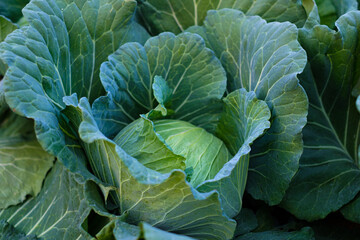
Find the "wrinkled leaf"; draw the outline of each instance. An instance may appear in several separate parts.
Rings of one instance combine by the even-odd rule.
[[[8,104],[15,112],[35,120],[35,127],[37,138],[44,149],[59,158],[67,168],[84,176],[96,180],[86,167],[86,158],[77,139],[77,133],[70,128],[71,124],[66,116],[60,112],[65,106],[62,98],[73,93],[94,99],[104,93],[99,77],[100,65],[107,57],[111,53],[116,50],[123,41],[136,40],[143,42],[144,33],[137,34],[130,31],[141,27],[131,22],[137,2],[130,0],[96,0],[84,1],[66,0],[50,1],[34,0],[23,9],[24,16],[30,25],[15,31],[8,36],[7,41],[0,44],[0,57],[9,67],[4,80],[5,97]]]
[[[109,56],[109,60],[101,66],[101,81],[109,95],[99,98],[93,105],[93,111],[101,131],[108,137],[112,138],[123,128],[128,124],[138,118],[140,114],[144,114],[152,110],[156,105],[156,101],[152,91],[152,87],[155,76],[161,76],[166,82],[169,88],[173,89],[172,93],[171,106],[174,111],[172,117],[181,120],[187,121],[193,124],[210,130],[215,128],[221,111],[220,99],[224,93],[226,85],[226,78],[225,73],[219,61],[214,55],[212,51],[205,47],[203,40],[196,34],[184,33],[177,36],[170,33],[164,33],[149,39],[144,46],[137,43],[128,43],[123,45],[113,54]]]
[[[298,162],[302,152],[302,144],[301,131],[306,122],[306,118],[308,105],[307,98],[303,89],[299,84],[296,75],[302,72],[306,62],[306,54],[297,41],[298,31],[295,26],[289,23],[267,23],[259,17],[246,17],[241,11],[227,9],[216,11],[210,10],[203,26],[193,30],[206,38],[207,46],[214,50],[227,72],[228,78],[228,87],[229,93],[240,88],[244,88],[248,91],[254,91],[257,98],[266,102],[271,111],[271,126],[264,136],[254,142],[251,154],[247,190],[254,198],[263,200],[272,205],[280,202],[291,180],[298,168]]]

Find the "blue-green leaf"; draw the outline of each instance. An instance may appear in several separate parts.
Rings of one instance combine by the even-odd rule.
[[[144,33],[137,34],[130,31],[139,30],[140,26],[132,22],[136,4],[134,0],[92,0],[86,1],[64,0],[51,1],[33,0],[23,10],[24,16],[30,25],[13,32],[0,45],[0,57],[9,67],[6,75],[3,80],[6,100],[12,110],[28,118],[34,119],[37,138],[44,149],[59,158],[71,171],[80,173],[88,178],[94,178],[86,168],[86,158],[77,139],[77,133],[72,130],[69,118],[60,112],[65,106],[63,98],[74,93],[94,99],[105,92],[99,79],[100,64],[125,41],[133,40],[143,41]]]
[[[288,23],[267,23],[259,17],[247,17],[240,11],[228,9],[209,11],[203,27],[195,29],[198,33],[203,35],[209,48],[213,49],[227,72],[229,93],[240,88],[244,88],[248,91],[254,91],[257,98],[266,102],[271,111],[271,127],[262,137],[255,141],[252,148],[247,187],[247,191],[255,198],[264,200],[272,205],[280,203],[291,180],[298,168],[298,162],[302,152],[302,138],[301,131],[306,122],[308,102],[305,92],[298,82],[297,75],[303,71],[306,63],[306,55],[297,40],[298,31],[295,25]]]
[[[224,95],[226,84],[226,78],[225,73],[219,61],[210,49],[206,48],[204,42],[197,34],[184,33],[177,36],[170,33],[164,33],[149,39],[144,46],[137,43],[128,43],[123,45],[113,54],[109,56],[109,60],[101,66],[101,80],[108,95],[99,99],[93,103],[93,111],[101,131],[107,136],[112,138],[123,128],[128,124],[138,118],[140,114],[144,114],[156,107],[156,102],[152,88],[154,77],[161,76],[172,90],[171,109],[175,110],[172,117],[181,120],[187,121],[193,124],[213,131],[221,114],[221,105],[220,98]]]

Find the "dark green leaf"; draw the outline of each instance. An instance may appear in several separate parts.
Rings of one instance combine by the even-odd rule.
[[[0,0],[0,15],[4,15],[5,17],[10,18],[13,22],[17,22],[22,16],[21,9],[30,1],[28,0]]]
[[[241,211],[238,216],[234,217],[237,222],[237,224],[235,232],[235,237],[238,236],[248,233],[252,231],[256,228],[257,228],[258,224],[256,217],[252,210],[246,208],[242,208]]]
[[[283,201],[282,206],[299,218],[311,221],[323,218],[331,212],[337,210],[353,199],[360,190],[360,175],[358,155],[358,148],[360,136],[360,116],[355,104],[356,98],[352,96],[352,89],[359,77],[360,72],[356,70],[359,63],[357,60],[359,45],[358,45],[360,21],[360,12],[351,12],[342,16],[336,23],[339,32],[332,31],[325,26],[318,25],[315,21],[309,23],[300,33],[300,39],[308,54],[310,64],[300,79],[308,94],[310,105],[309,110],[308,123],[303,131],[304,139],[304,152],[301,158],[299,170],[292,182]],[[360,210],[353,209],[356,213]]]
[[[315,0],[316,3],[318,7],[318,11],[320,18],[320,23],[324,25],[326,25],[331,28],[334,28],[336,20],[342,15],[348,12],[353,10],[357,10],[358,4],[356,0],[344,0],[340,1],[336,0]]]

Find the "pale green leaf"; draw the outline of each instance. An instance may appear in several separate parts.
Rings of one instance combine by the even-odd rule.
[[[184,121],[174,120],[159,120],[154,122],[156,132],[161,136],[174,152],[174,153],[185,157],[185,163],[187,168],[193,168],[193,172],[190,183],[195,187],[209,179],[213,179],[223,167],[232,157],[225,145],[220,139],[203,129]]]
[[[143,117],[141,117],[124,128],[113,140],[113,141],[127,153],[138,160],[142,164],[146,167],[162,173],[167,173],[174,169],[178,169],[185,170],[185,158],[180,155],[176,155],[172,150],[165,142],[158,133],[155,132],[155,127],[151,121]]]
[[[113,230],[113,235],[116,240],[136,240],[140,239],[149,240],[195,240],[192,238],[164,231],[154,227],[149,224],[145,223],[141,223],[137,226],[131,225],[121,221],[116,221],[115,226]],[[103,240],[102,238],[98,240]]]
[[[16,25],[11,22],[11,20],[10,20],[5,17],[0,15],[0,42],[4,41],[7,35],[14,31],[14,30],[18,28]]]

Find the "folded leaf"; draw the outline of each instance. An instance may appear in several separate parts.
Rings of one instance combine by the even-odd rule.
[[[91,113],[90,105],[85,98],[82,98],[78,106],[74,105],[68,107],[73,111],[81,111],[83,121],[80,126],[79,133],[86,146],[85,147],[91,165],[94,172],[101,180],[110,184],[116,187],[115,191],[111,196],[119,208],[121,213],[127,213],[129,222],[135,224],[144,221],[158,228],[168,231],[173,231],[177,233],[195,237],[199,239],[227,239],[232,237],[235,226],[234,222],[223,215],[218,195],[216,192],[206,193],[200,193],[190,186],[185,180],[185,173],[179,170],[175,170],[167,174],[162,174],[153,170],[146,168],[134,158],[129,155],[112,141],[104,136],[99,130],[97,125]]]
[[[202,25],[208,10],[214,9],[215,10],[226,8],[238,9],[249,15],[258,15],[269,21],[280,21],[278,22],[289,21],[295,23],[299,26],[303,25],[306,19],[306,13],[300,1],[292,0],[219,0],[198,1],[188,0],[179,1],[175,0],[139,0],[139,11],[144,20],[144,22],[148,29],[154,34],[166,31],[170,31],[175,33],[179,33],[191,26]]]
[[[206,48],[204,42],[197,34],[184,33],[177,36],[170,33],[164,33],[149,39],[144,46],[137,43],[128,43],[123,45],[113,54],[109,56],[109,60],[101,65],[101,81],[109,95],[99,98],[93,105],[93,111],[101,131],[108,137],[112,138],[123,128],[128,124],[138,118],[140,114],[145,114],[154,108],[157,104],[152,89],[155,77],[160,75],[166,82],[168,87],[172,89],[171,108],[174,112],[172,117],[181,120],[187,121],[193,124],[213,131],[221,114],[221,106],[220,99],[224,93],[226,85],[226,78],[225,73],[219,61],[210,49]]]
[[[234,217],[240,212],[242,205],[242,197],[245,190],[249,161],[250,146],[254,140],[264,133],[264,131],[270,127],[270,111],[265,102],[257,99],[254,92],[247,93],[245,89],[239,89],[231,93],[223,100],[225,105],[223,113],[216,131],[216,135],[223,140],[230,151],[235,156],[221,167],[221,169],[210,169],[215,170],[216,174],[213,178],[209,179],[202,183],[196,188],[201,192],[209,192],[212,190],[218,190],[222,202],[222,206],[226,214],[230,217]]]
[[[298,168],[298,162],[302,152],[302,146],[301,131],[306,122],[308,103],[304,90],[299,84],[296,75],[302,72],[306,63],[306,54],[297,41],[297,30],[294,24],[286,23],[267,23],[259,17],[247,17],[240,11],[228,9],[209,11],[203,26],[192,30],[202,35],[206,41],[209,48],[213,49],[227,72],[229,93],[240,88],[244,88],[248,91],[254,91],[257,98],[266,102],[272,113],[270,129],[259,139],[255,142],[252,148],[247,187],[247,191],[256,199],[261,199],[272,205],[280,203],[291,180]]]
[[[308,123],[303,131],[304,139],[304,152],[301,158],[299,170],[292,182],[283,201],[282,206],[299,218],[311,221],[317,219],[323,218],[331,212],[335,211],[353,199],[360,190],[360,175],[358,155],[358,148],[360,136],[360,115],[356,108],[355,99],[351,93],[359,77],[359,71],[355,70],[359,64],[357,60],[358,52],[358,41],[360,22],[360,12],[350,12],[340,17],[336,24],[338,32],[333,31],[325,26],[319,25],[314,21],[301,30],[300,39],[303,45],[307,50],[310,63],[300,80],[307,92],[310,104],[309,109]],[[359,212],[360,209],[353,209],[354,212]]]

